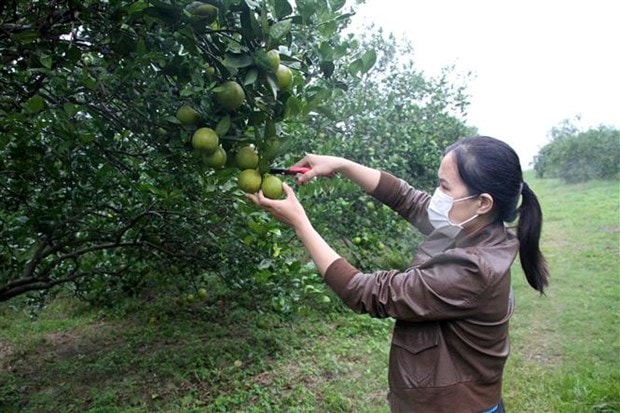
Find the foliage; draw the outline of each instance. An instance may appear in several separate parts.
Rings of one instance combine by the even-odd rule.
[[[617,179],[620,172],[620,130],[605,126],[602,126],[584,131],[580,131],[568,121],[564,122],[551,130],[552,141],[541,149],[534,162],[534,168],[538,177],[544,177],[559,178],[570,183],[587,181],[597,179]]]
[[[431,189],[443,147],[468,132],[460,119],[468,103],[462,86],[450,85],[447,73],[430,80],[401,57],[412,54],[412,48],[380,33],[360,39],[342,33],[351,14],[342,0],[263,0],[204,0],[218,12],[210,16],[197,15],[197,2],[174,0],[51,2],[13,1],[2,5],[0,132],[0,302],[24,293],[41,302],[53,286],[66,283],[77,296],[97,304],[114,305],[117,299],[159,286],[181,294],[216,275],[231,289],[250,293],[248,305],[266,305],[288,312],[304,292],[327,298],[314,269],[293,241],[294,235],[249,203],[238,188],[234,154],[243,146],[254,145],[262,159],[261,168],[289,165],[307,151],[340,155],[387,170],[423,188]],[[416,239],[393,213],[374,202],[349,183],[337,178],[318,182],[298,191],[313,220],[329,241],[363,268],[406,266]],[[212,169],[192,147],[191,135],[199,127],[213,128],[228,159],[224,168]],[[271,50],[293,74],[292,85],[280,89]],[[231,80],[242,86],[243,95],[221,100]],[[190,115],[176,118],[180,106]],[[396,242],[405,233],[408,244]]]
[[[399,42],[392,36],[370,26],[358,41],[362,50],[373,51],[363,57],[376,61],[372,69],[346,91],[334,89],[327,103],[311,111],[307,125],[290,124],[286,127],[297,128],[289,133],[302,137],[293,142],[291,150],[295,152],[311,152],[343,156],[369,166],[387,171],[419,188],[432,191],[437,181],[436,173],[445,147],[461,137],[475,133],[462,122],[468,102],[464,86],[450,83],[451,70],[447,67],[437,78],[430,78],[417,69],[412,59],[414,47],[406,41]],[[408,265],[419,238],[401,218],[364,194],[354,185],[336,178],[321,182],[302,192],[310,216],[319,230],[356,263],[366,269],[404,267]],[[349,64],[341,66],[348,70],[355,65],[355,56]],[[352,242],[357,237],[361,238],[361,243]],[[403,236],[408,242],[400,242]]]
[[[346,84],[347,79],[328,78],[319,67],[338,62],[320,57],[315,44],[322,44],[322,50],[338,49],[340,54],[358,54],[354,44],[339,41],[338,31],[348,22],[343,1],[297,1],[294,9],[287,0],[252,1],[228,0],[207,2],[217,7],[217,15],[208,18],[195,14],[196,2],[151,0],[98,2],[69,0],[49,2],[3,1],[0,41],[2,97],[0,103],[0,301],[31,291],[40,291],[71,281],[77,294],[105,301],[163,280],[180,282],[206,272],[217,274],[232,286],[249,288],[256,284],[253,271],[272,257],[278,243],[285,245],[287,235],[273,229],[273,224],[265,225],[260,239],[244,242],[257,234],[249,224],[255,211],[236,188],[234,164],[222,170],[208,169],[191,149],[190,138],[195,127],[206,126],[216,129],[229,160],[238,146],[252,144],[262,149],[268,129],[270,139],[279,139],[280,123],[299,122],[312,97],[305,90],[309,83],[315,93]],[[242,85],[246,97],[240,109],[230,111],[213,99],[221,82],[233,80]],[[275,49],[295,74],[293,86],[279,91],[275,75],[265,59],[266,51]],[[184,127],[174,116],[183,103],[200,112],[200,123]],[[274,272],[290,271],[286,260],[272,268]]]
[[[473,133],[474,129],[466,127],[463,121],[469,101],[463,84],[450,84],[451,68],[446,68],[437,78],[431,78],[417,69],[412,59],[414,54],[413,46],[406,41],[399,41],[393,36],[370,27],[359,40],[350,39],[359,43],[362,50],[372,50],[372,57],[376,62],[367,74],[346,91],[334,89],[328,102],[312,113],[309,119],[310,127],[307,138],[295,141],[303,150],[332,153],[352,159],[370,166],[384,169],[424,189],[432,189],[436,183],[436,173],[444,148],[459,138]],[[354,66],[353,61],[346,68]]]

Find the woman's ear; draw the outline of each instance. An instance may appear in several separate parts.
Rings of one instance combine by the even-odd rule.
[[[487,193],[484,193],[479,196],[478,200],[479,204],[478,208],[476,212],[480,215],[484,214],[488,214],[493,209],[494,201],[491,195]]]

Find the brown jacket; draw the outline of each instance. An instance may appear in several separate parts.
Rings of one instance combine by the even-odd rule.
[[[372,195],[393,209],[428,236],[419,249],[410,267],[403,271],[394,270],[362,273],[342,258],[331,264],[325,275],[326,282],[353,311],[377,317],[394,317],[396,321],[393,333],[389,364],[389,400],[391,412],[481,412],[497,404],[501,399],[502,371],[509,352],[508,321],[513,311],[510,276],[510,268],[517,254],[519,245],[515,235],[501,224],[490,225],[471,235],[460,235],[453,239],[432,228],[428,220],[426,209],[430,196],[383,171],[379,185]]]

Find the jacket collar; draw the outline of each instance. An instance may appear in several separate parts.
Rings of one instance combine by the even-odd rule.
[[[508,235],[506,227],[501,223],[492,223],[471,234],[461,232],[454,238],[444,232],[441,228],[433,231],[419,247],[414,263],[424,262],[429,258],[453,248],[465,248],[477,245],[492,245],[500,243],[504,241]]]
[[[458,248],[463,248],[482,244],[487,245],[491,245],[499,243],[505,240],[508,235],[508,228],[502,223],[492,223],[473,233],[469,234],[463,232],[459,233],[455,239],[454,246]]]

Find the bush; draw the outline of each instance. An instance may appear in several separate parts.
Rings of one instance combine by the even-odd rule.
[[[619,178],[620,158],[620,131],[606,126],[601,126],[596,129],[591,129],[584,132],[576,132],[569,134],[557,134],[553,141],[541,149],[535,160],[534,167],[538,177],[558,178],[570,183],[583,182],[595,179],[615,179]]]

